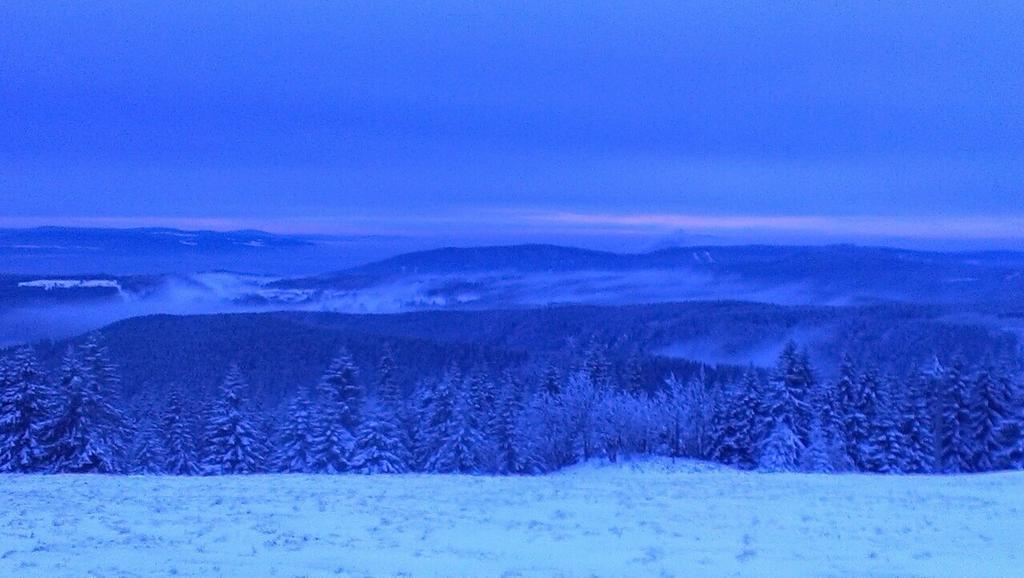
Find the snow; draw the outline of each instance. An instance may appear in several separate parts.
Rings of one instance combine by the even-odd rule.
[[[1017,574],[1024,559],[1019,540],[1024,531],[1024,472],[963,476],[901,476],[770,474],[734,471],[709,464],[665,459],[623,464],[591,463],[543,477],[480,477],[451,475],[337,476],[274,475],[203,478],[76,476],[0,476],[0,576],[165,575],[293,576],[297,575],[526,576],[792,576],[797,575],[1004,576]]]

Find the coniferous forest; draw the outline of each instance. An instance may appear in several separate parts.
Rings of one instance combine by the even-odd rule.
[[[280,407],[268,407],[253,396],[244,371],[236,363],[225,368],[217,393],[198,400],[185,388],[172,388],[158,406],[135,407],[126,398],[117,367],[97,333],[67,350],[57,368],[47,372],[30,346],[23,347],[0,361],[0,472],[204,475],[269,473],[382,474],[413,472],[521,475],[544,474],[594,457],[615,461],[635,456],[656,455],[712,460],[744,469],[770,471],[948,474],[1024,468],[1024,394],[1017,369],[1008,363],[977,362],[959,357],[934,361],[908,377],[896,378],[845,358],[832,380],[822,379],[806,353],[792,342],[786,345],[773,368],[730,373],[699,370],[687,380],[671,374],[652,384],[636,366],[623,377],[612,371],[604,348],[595,345],[568,367],[550,366],[539,375],[524,375],[508,369],[495,373],[453,364],[439,377],[400,384],[394,354],[385,346],[371,372],[357,366],[346,349],[341,349],[316,383],[300,383]]]

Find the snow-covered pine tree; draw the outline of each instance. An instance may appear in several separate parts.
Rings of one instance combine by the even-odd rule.
[[[416,393],[415,421],[416,427],[414,443],[414,460],[418,468],[426,469],[443,442],[444,427],[451,420],[455,407],[457,393],[463,386],[461,370],[453,364],[440,379],[432,379],[422,382]]]
[[[681,404],[683,409],[682,421],[683,425],[683,451],[685,455],[704,459],[709,457],[712,445],[713,421],[716,404],[716,397],[710,386],[707,376],[705,366],[701,365],[699,370],[695,376],[685,382],[684,386],[677,392],[682,394],[675,398],[675,402]]]
[[[909,380],[906,390],[902,396],[900,406],[901,433],[905,445],[906,463],[905,469],[909,473],[931,473],[934,468],[934,425],[935,417],[932,410],[931,381],[927,376],[920,374]]]
[[[1011,469],[1024,469],[1024,387],[1019,380],[1019,376],[1015,379],[1008,367],[1003,366],[997,376],[1000,389],[1005,392],[1005,396],[1008,401],[1007,408],[1007,415],[1003,422],[1001,430],[1001,437],[1003,448],[999,461],[1000,468]]]
[[[712,459],[722,463],[733,465],[746,469],[752,469],[756,464],[754,429],[756,424],[758,400],[758,387],[756,374],[748,372],[741,382],[734,384],[727,388],[718,399],[722,405],[715,413],[714,437]]]
[[[550,396],[557,396],[561,391],[562,376],[557,366],[553,363],[549,362],[541,378],[541,391]]]
[[[891,378],[878,378],[871,372],[867,372],[862,389],[864,396],[865,406],[862,411],[871,417],[869,421],[869,438],[864,456],[866,469],[873,472],[884,473],[901,473],[906,466],[906,460],[898,416],[899,407],[895,401],[895,383]],[[873,399],[873,408],[870,405]]]
[[[758,467],[767,471],[794,471],[798,469],[804,447],[801,437],[793,427],[794,416],[799,402],[794,397],[794,389],[789,386],[786,379],[781,379],[777,373],[767,384],[762,401],[763,407],[761,431],[767,432],[758,454]],[[780,368],[786,368],[786,363],[784,359],[780,363]]]
[[[312,473],[316,471],[316,465],[314,457],[315,448],[316,418],[313,401],[309,388],[304,385],[299,385],[288,403],[286,413],[279,425],[272,457],[273,469],[278,472],[293,473]]]
[[[403,473],[409,470],[410,456],[402,440],[401,428],[391,413],[386,411],[379,403],[369,403],[365,415],[365,419],[357,432],[352,459],[352,469],[357,472],[368,474],[392,474]]]
[[[866,470],[863,448],[866,447],[870,436],[868,416],[864,414],[865,404],[862,380],[858,378],[852,361],[848,355],[844,355],[840,368],[840,373],[835,388],[838,399],[843,422],[843,436],[845,443],[847,458],[856,470]],[[868,406],[873,407],[873,400],[869,400]]]
[[[759,457],[758,465],[759,469],[770,472],[786,472],[797,471],[803,449],[801,441],[789,424],[789,418],[787,417],[774,423],[771,432],[765,441]]]
[[[178,388],[172,388],[167,398],[161,417],[163,455],[164,459],[163,468],[164,473],[172,475],[198,475],[202,470],[198,455],[195,434],[196,425],[191,417],[192,413]]]
[[[818,428],[818,433],[812,431],[807,448],[814,446],[814,451],[823,450],[828,464],[820,467],[820,456],[815,456],[810,460],[819,471],[844,472],[853,470],[855,467],[847,452],[845,434],[844,411],[841,404],[839,391],[836,385],[823,381],[816,381],[810,394],[812,410],[812,428]]]
[[[612,367],[609,361],[607,352],[608,348],[607,344],[600,339],[595,333],[589,341],[581,369],[585,373],[592,384],[599,389],[610,387],[613,380]]]
[[[332,362],[318,384],[317,389],[319,406],[317,416],[315,442],[313,455],[316,470],[328,473],[340,473],[349,469],[356,432],[360,424],[363,398],[362,391],[357,382],[357,370],[348,351],[343,348]]]
[[[493,433],[496,449],[496,472],[503,475],[516,474],[536,474],[540,469],[532,450],[529,437],[522,427],[522,418],[525,410],[524,393],[516,381],[511,380],[501,393]]]
[[[266,454],[265,444],[248,411],[246,393],[249,386],[236,363],[229,367],[207,419],[205,430],[203,452],[203,464],[205,473],[212,475],[258,473],[264,469]]]
[[[117,366],[111,362],[109,352],[103,342],[101,334],[97,332],[92,332],[87,337],[80,350],[80,356],[85,369],[92,380],[91,386],[102,391],[102,396],[117,407],[122,396],[122,384]]]
[[[474,420],[478,425],[482,437],[489,441],[497,416],[498,386],[493,378],[486,372],[478,369],[468,380],[470,401],[474,415]],[[517,387],[515,379],[511,372],[505,371],[502,375],[502,388]]]
[[[478,424],[474,421],[474,414],[470,397],[465,387],[455,393],[455,402],[448,420],[444,422],[438,430],[440,444],[428,461],[426,465],[428,471],[438,473],[480,473],[481,458],[480,449],[482,442]]]
[[[134,422],[132,429],[134,433],[129,447],[127,471],[133,474],[144,475],[154,475],[163,474],[166,461],[162,439],[162,428],[159,420],[153,418],[153,411],[143,411]]]
[[[644,376],[643,360],[640,355],[635,353],[630,357],[626,368],[627,376],[626,391],[635,396],[640,396],[646,392],[646,386]]]
[[[386,343],[382,346],[381,355],[377,364],[377,376],[376,387],[374,393],[377,400],[381,402],[390,398],[391,401],[398,401],[401,397],[396,374],[396,361],[391,346]]]
[[[107,371],[102,363],[97,363],[98,357],[93,357],[93,362],[86,366],[76,350],[69,349],[63,358],[57,390],[57,396],[60,401],[55,405],[55,416],[48,427],[47,458],[51,471],[66,473],[117,473],[126,469],[127,434],[129,430],[124,415],[111,402],[107,386],[109,373],[97,378],[92,372],[95,366],[100,371]],[[85,348],[82,353],[89,353],[89,349]]]
[[[820,414],[814,413],[811,419],[809,438],[809,443],[804,450],[801,460],[801,469],[808,472],[825,473],[833,473],[836,469],[831,451],[830,442],[827,436],[823,424],[823,419]]]
[[[962,360],[957,359],[950,365],[943,382],[941,424],[939,450],[941,472],[947,473],[971,472],[974,453],[972,447],[971,422],[969,410],[969,390]]]
[[[795,342],[788,341],[779,356],[774,374],[770,379],[782,382],[788,391],[788,396],[793,402],[791,409],[791,426],[793,430],[800,438],[803,445],[807,444],[809,440],[809,430],[811,415],[810,406],[808,398],[814,386],[816,379],[806,351],[799,351]]]
[[[30,472],[41,471],[46,465],[48,433],[53,420],[53,391],[39,367],[34,351],[27,345],[16,351],[9,363],[7,374],[0,391],[0,472]]]
[[[1002,436],[1005,421],[1009,413],[1009,399],[990,369],[986,367],[981,369],[974,378],[970,393],[970,424],[972,435],[972,446],[973,452],[972,471],[982,472],[995,470],[1001,467],[1001,458],[1005,450],[1005,442]]]
[[[377,409],[379,413],[378,418],[382,417],[387,419],[396,427],[400,445],[399,452],[400,457],[404,460],[406,469],[410,471],[414,467],[412,438],[414,427],[409,412],[409,405],[395,374],[395,362],[390,347],[386,346],[378,367],[378,386]]]

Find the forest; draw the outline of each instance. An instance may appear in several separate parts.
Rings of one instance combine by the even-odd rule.
[[[516,475],[544,474],[594,457],[614,461],[645,455],[697,458],[762,471],[913,473],[963,473],[1024,468],[1024,402],[1019,369],[1012,360],[935,359],[910,375],[897,377],[844,358],[833,379],[824,379],[797,343],[786,344],[772,369],[725,372],[702,366],[685,380],[671,373],[652,384],[638,361],[630,361],[623,377],[612,369],[607,344],[593,338],[578,358],[562,366],[552,363],[539,375],[526,375],[507,368],[498,373],[451,364],[440,376],[401,381],[394,354],[384,345],[373,368],[360,368],[346,349],[340,349],[317,381],[297,384],[287,400],[272,407],[253,395],[246,376],[237,364],[228,364],[215,394],[199,397],[185,387],[175,387],[157,402],[130,399],[101,336],[96,333],[66,350],[57,369],[46,372],[32,347],[24,346],[0,360],[0,472],[208,475],[269,473],[378,474],[414,472]]]

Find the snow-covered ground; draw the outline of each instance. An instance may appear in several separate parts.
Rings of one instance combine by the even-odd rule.
[[[543,478],[505,478],[429,475],[385,476],[269,476],[202,478],[75,476],[0,476],[0,576],[166,575],[297,576],[351,575],[356,576],[749,576],[1020,576],[1024,570],[1024,473],[947,477],[911,477],[796,475],[737,472],[695,463],[657,461],[618,465],[589,464]]]

